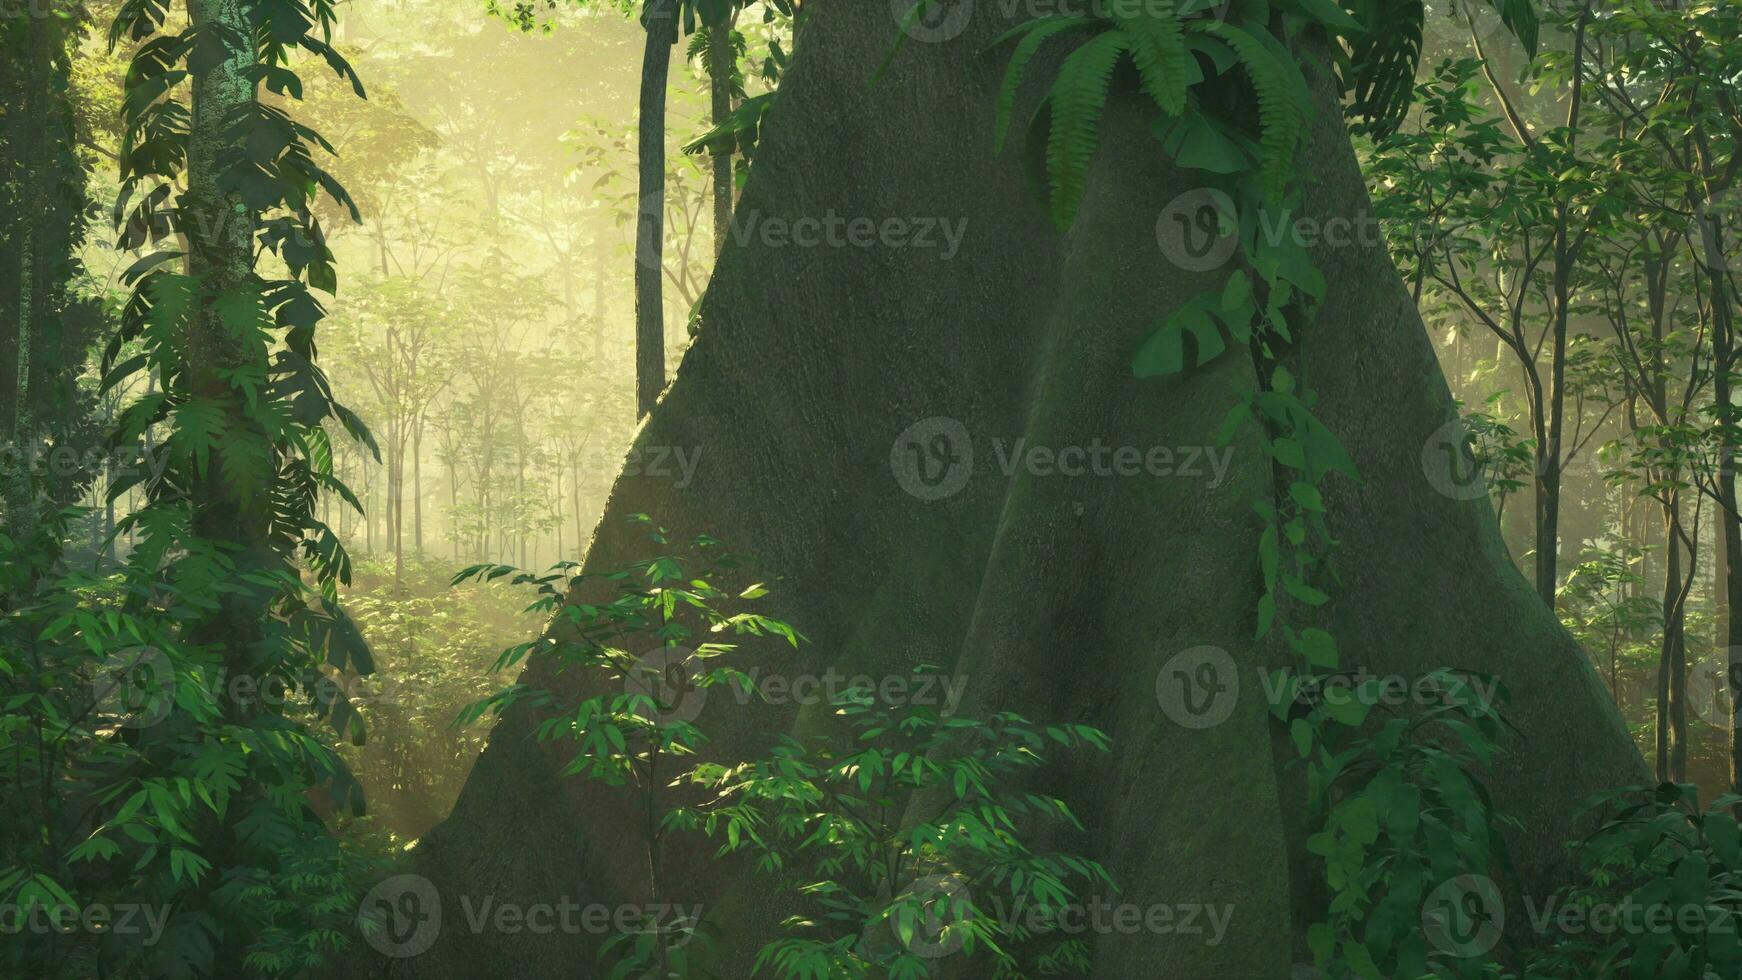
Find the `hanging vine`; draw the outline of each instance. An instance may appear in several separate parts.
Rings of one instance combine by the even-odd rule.
[[[315,155],[334,149],[284,108],[303,94],[295,62],[312,54],[364,92],[332,42],[334,0],[188,0],[185,19],[165,0],[124,0],[109,31],[110,48],[131,48],[122,111],[117,248],[143,254],[123,275],[131,291],[104,357],[102,395],[145,373],[149,391],[121,413],[110,436],[111,449],[132,461],[109,484],[109,500],[142,490],[145,504],[119,522],[113,535],[133,534],[137,545],[113,577],[60,569],[12,622],[44,695],[15,705],[19,724],[35,731],[29,768],[43,773],[45,826],[74,829],[0,865],[0,895],[50,915],[111,899],[168,909],[160,938],[117,932],[29,946],[30,970],[49,976],[69,957],[107,975],[116,969],[155,976],[277,976],[308,970],[341,944],[355,907],[353,864],[308,807],[304,793],[318,787],[360,811],[361,792],[325,737],[304,723],[312,714],[360,742],[362,720],[333,677],[374,669],[362,637],[337,604],[337,587],[350,579],[349,558],[315,506],[325,492],[358,503],[333,471],[329,426],[374,448],[365,425],[336,401],[316,359],[316,334],[337,275],[312,203],[322,192],[357,212]]]

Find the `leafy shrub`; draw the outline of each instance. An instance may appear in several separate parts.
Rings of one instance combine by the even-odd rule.
[[[1601,796],[1591,806],[1604,811],[1620,806],[1577,850],[1585,880],[1566,894],[1550,924],[1569,921],[1581,927],[1556,931],[1548,949],[1533,961],[1532,978],[1568,980],[1650,977],[1660,980],[1720,980],[1742,976],[1742,945],[1737,936],[1742,923],[1742,833],[1734,812],[1742,797],[1726,796],[1702,811],[1695,786],[1665,783],[1655,788],[1631,787]]]
[[[1082,828],[1063,800],[1015,789],[1013,783],[1046,761],[1040,753],[1050,742],[1070,751],[1086,746],[1107,751],[1106,735],[1084,725],[1037,726],[1016,713],[1000,712],[987,721],[947,717],[929,705],[880,703],[870,688],[852,687],[833,700],[849,734],[783,738],[765,758],[739,766],[701,765],[693,776],[719,792],[721,804],[677,811],[672,823],[723,838],[721,853],[753,852],[763,872],[789,871],[809,877],[799,894],[815,911],[784,922],[794,934],[763,947],[755,967],[784,978],[885,977],[913,980],[933,976],[937,958],[959,951],[997,976],[1024,976],[1016,948],[1034,937],[1003,910],[1032,911],[1042,921],[1056,919],[1075,898],[1071,881],[1117,890],[1101,864],[1069,853],[1037,853],[1022,839],[1023,830],[1048,821]],[[1088,967],[1086,943],[1064,939],[1035,952],[1027,966],[1045,974]],[[928,818],[908,820],[908,802]],[[992,909],[985,902],[994,896],[1009,901]]]

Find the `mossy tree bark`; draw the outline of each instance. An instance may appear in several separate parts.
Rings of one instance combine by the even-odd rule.
[[[899,30],[885,3],[813,3],[801,56],[784,83],[738,211],[759,221],[944,219],[966,230],[958,249],[884,237],[868,248],[844,239],[807,247],[761,232],[726,248],[701,311],[704,325],[670,389],[637,438],[639,450],[678,446],[703,455],[691,481],[634,466],[619,479],[586,564],[593,570],[617,568],[648,553],[628,514],[649,512],[680,536],[705,531],[758,556],[780,583],[775,609],[814,641],[797,656],[766,650],[756,662],[768,673],[885,675],[936,662],[967,679],[966,712],[1017,711],[1038,720],[1094,724],[1116,739],[1111,759],[1057,759],[1041,787],[1065,798],[1088,828],[1065,842],[1108,864],[1130,904],[1232,907],[1226,936],[1113,932],[1093,937],[1096,977],[1278,978],[1307,955],[1300,940],[1318,892],[1304,861],[1303,795],[1286,736],[1270,717],[1262,678],[1289,654],[1253,640],[1259,577],[1255,500],[1274,492],[1269,463],[1254,432],[1239,433],[1220,477],[1201,461],[1188,473],[1063,477],[1043,466],[1001,468],[1011,448],[1169,447],[1176,455],[1210,445],[1227,410],[1254,382],[1253,364],[1233,353],[1173,381],[1134,380],[1129,357],[1167,312],[1226,275],[1173,266],[1158,243],[1159,218],[1198,181],[1163,160],[1136,97],[1115,96],[1078,221],[1061,235],[1030,196],[1018,154],[993,156],[991,126],[1001,64],[979,54],[1011,21],[984,3],[959,37],[939,43],[908,42],[880,84],[867,84]],[[1646,775],[1594,670],[1505,554],[1489,503],[1436,480],[1425,450],[1457,416],[1422,324],[1376,233],[1324,239],[1313,254],[1330,283],[1329,299],[1297,350],[1299,372],[1320,394],[1317,412],[1349,449],[1365,479],[1327,488],[1339,586],[1330,619],[1346,660],[1371,673],[1412,677],[1443,664],[1495,674],[1507,685],[1521,736],[1490,779],[1498,804],[1527,828],[1512,842],[1526,888],[1540,896],[1560,882],[1574,813],[1590,793]],[[531,738],[538,719],[516,711],[499,723],[450,817],[415,848],[411,870],[433,881],[446,918],[431,949],[366,970],[398,977],[588,976],[601,935],[474,929],[462,910],[503,903],[645,903],[631,797],[555,775],[572,748],[543,751]],[[686,902],[703,903],[726,930],[720,975],[740,976],[787,909],[748,866],[711,860],[711,845],[672,845]],[[1314,137],[1302,157],[1309,218],[1371,228],[1363,180],[1330,93],[1322,91]],[[1157,704],[1168,661],[1201,644],[1226,649],[1236,665],[1225,722],[1201,729],[1180,724]],[[826,709],[787,705],[747,708],[721,696],[701,713],[717,756],[742,758]],[[959,490],[940,495],[901,463],[904,432],[928,426],[953,437]],[[562,684],[535,670],[527,683]]]

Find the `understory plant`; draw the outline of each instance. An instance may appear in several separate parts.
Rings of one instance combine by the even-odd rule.
[[[949,716],[932,705],[882,702],[871,687],[854,686],[832,699],[838,724],[814,736],[783,736],[765,757],[740,766],[700,765],[693,776],[719,793],[716,804],[674,812],[673,825],[700,829],[723,842],[719,854],[752,853],[757,870],[798,884],[798,900],[807,910],[783,923],[791,934],[763,946],[754,969],[788,980],[845,977],[927,978],[964,960],[986,976],[1081,974],[1090,964],[1087,942],[1052,934],[1083,886],[1116,893],[1114,880],[1098,862],[1069,852],[1039,850],[1030,844],[1035,834],[1083,828],[1065,801],[1021,788],[1046,760],[1043,749],[1108,751],[1108,738],[1095,728],[1072,724],[1041,726],[1013,712],[998,712],[985,721]],[[917,678],[936,675],[936,668],[921,666]]]
[[[701,717],[710,691],[731,690],[733,704],[755,704],[757,678],[738,666],[740,638],[774,639],[797,650],[805,638],[785,622],[748,610],[769,592],[760,582],[738,587],[751,563],[706,534],[680,544],[646,515],[634,516],[658,554],[613,571],[578,574],[570,562],[539,575],[496,564],[461,570],[454,582],[506,580],[539,593],[527,611],[550,617],[550,627],[538,639],[505,649],[490,671],[539,664],[540,682],[518,682],[464,709],[455,724],[468,724],[517,706],[536,712],[538,740],[574,747],[563,773],[629,791],[645,818],[635,846],[645,856],[650,902],[654,908],[682,908],[685,894],[666,858],[677,835],[703,834],[720,840],[720,856],[749,851],[757,868],[785,884],[802,877],[797,898],[817,911],[784,924],[794,933],[762,948],[755,971],[785,977],[932,977],[940,959],[958,952],[998,976],[1068,974],[1088,967],[1088,945],[1079,939],[1051,942],[1051,923],[1075,900],[1074,883],[1116,890],[1104,867],[1081,856],[1033,849],[1022,834],[1043,824],[1082,829],[1064,801],[1018,788],[1024,776],[1045,763],[1044,749],[1107,751],[1105,735],[1081,725],[1038,726],[1011,712],[983,722],[953,717],[928,704],[880,704],[871,688],[851,686],[830,700],[839,724],[833,734],[783,737],[756,761],[694,761],[711,739]],[[612,937],[599,953],[612,977],[705,977],[715,927],[696,914],[679,914]],[[909,689],[938,690],[936,668],[921,667]]]
[[[1482,781],[1509,726],[1498,703],[1505,693],[1494,678],[1441,668],[1414,681],[1408,708],[1390,709],[1399,694],[1380,677],[1348,681],[1279,673],[1273,713],[1289,726],[1299,757],[1318,763],[1305,769],[1309,780],[1325,780],[1308,791],[1324,807],[1308,815],[1314,831],[1305,846],[1322,871],[1326,892],[1322,917],[1308,928],[1306,938],[1320,969],[1333,978],[1425,977],[1466,980],[1487,976],[1500,923],[1484,918],[1499,911],[1496,879],[1509,880],[1514,872],[1502,832],[1519,826],[1497,810]],[[1355,734],[1340,739],[1335,752],[1312,733],[1331,724]]]
[[[561,773],[632,791],[645,816],[642,838],[634,843],[645,852],[650,906],[664,909],[676,897],[665,861],[668,837],[676,826],[668,813],[674,802],[671,786],[682,781],[698,749],[710,740],[696,722],[710,689],[731,683],[749,689],[751,677],[729,663],[738,643],[703,638],[717,636],[776,638],[796,648],[802,638],[786,623],[745,609],[769,592],[760,582],[728,593],[721,584],[744,569],[747,560],[705,534],[679,546],[645,514],[632,517],[662,553],[610,572],[576,574],[576,564],[565,561],[541,576],[500,565],[476,565],[461,571],[453,581],[510,579],[511,584],[533,586],[540,596],[526,611],[550,616],[550,628],[538,639],[503,650],[491,673],[535,661],[584,694],[578,697],[521,681],[463,709],[456,724],[467,724],[520,704],[539,713],[538,740],[573,745],[574,754]],[[657,917],[641,931],[619,933],[601,949],[601,958],[611,963],[610,977],[685,977],[702,974],[692,968],[692,941],[708,938],[703,922],[693,916]],[[569,590],[596,584],[612,594],[595,602],[569,598]]]
[[[1656,787],[1632,786],[1593,799],[1590,809],[1606,817],[1596,831],[1576,848],[1583,880],[1542,912],[1544,926],[1553,938],[1532,963],[1532,980],[1606,980],[1647,976],[1667,980],[1721,980],[1742,975],[1742,832],[1734,812],[1742,797],[1727,795],[1702,808],[1695,785],[1665,783]]]

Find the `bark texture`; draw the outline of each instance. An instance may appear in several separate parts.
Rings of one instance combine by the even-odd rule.
[[[1009,22],[986,3],[955,40],[907,43],[880,84],[867,84],[898,30],[886,3],[813,4],[802,57],[785,82],[739,208],[744,220],[939,218],[967,222],[962,248],[779,246],[757,235],[728,245],[701,311],[705,325],[637,444],[702,452],[695,478],[683,487],[640,466],[618,480],[587,565],[612,569],[647,553],[625,516],[647,511],[682,535],[706,531],[761,557],[781,583],[775,608],[814,641],[799,657],[770,653],[767,672],[897,674],[922,661],[950,665],[967,680],[966,711],[1017,710],[1037,720],[1093,723],[1116,740],[1111,758],[1057,759],[1043,782],[1084,817],[1089,833],[1071,843],[1109,865],[1129,903],[1233,906],[1226,936],[1117,934],[1093,937],[1096,978],[1281,978],[1307,956],[1299,939],[1316,898],[1302,855],[1301,789],[1285,737],[1269,717],[1261,677],[1287,655],[1251,641],[1259,579],[1253,500],[1272,491],[1271,470],[1251,431],[1236,437],[1226,475],[1067,478],[1000,466],[1020,438],[1030,447],[1173,447],[1204,447],[1254,374],[1237,352],[1174,381],[1133,380],[1129,355],[1168,311],[1226,274],[1179,270],[1157,245],[1158,218],[1197,181],[1163,161],[1134,97],[1111,105],[1080,218],[1069,234],[1055,232],[1031,196],[1017,153],[993,156],[991,124],[1002,59],[976,56]],[[1532,892],[1557,885],[1572,814],[1593,791],[1646,776],[1594,671],[1505,556],[1488,501],[1449,496],[1424,468],[1424,449],[1456,414],[1427,336],[1381,243],[1371,240],[1316,250],[1331,295],[1300,349],[1300,371],[1321,394],[1318,413],[1352,452],[1365,480],[1327,488],[1341,583],[1331,616],[1348,664],[1409,677],[1444,664],[1499,674],[1524,737],[1491,782],[1501,806],[1529,828],[1512,845]],[[445,917],[435,944],[421,955],[366,964],[371,977],[591,976],[599,935],[507,933],[467,921],[486,902],[631,904],[646,900],[626,797],[555,774],[569,749],[546,754],[529,737],[537,720],[519,712],[500,722],[450,817],[414,849],[411,870],[434,883]],[[698,848],[673,884],[725,926],[720,976],[749,976],[748,957],[784,914],[767,882]],[[1203,644],[1225,648],[1239,668],[1228,720],[1203,730],[1182,726],[1158,705],[1157,676],[1178,653]],[[1327,92],[1301,169],[1315,176],[1307,212],[1321,221],[1370,213],[1355,158]],[[961,424],[973,465],[958,493],[928,501],[904,489],[898,444],[914,423],[942,417]],[[718,697],[701,714],[722,754],[757,752],[769,733],[807,723],[798,708],[745,709]]]

